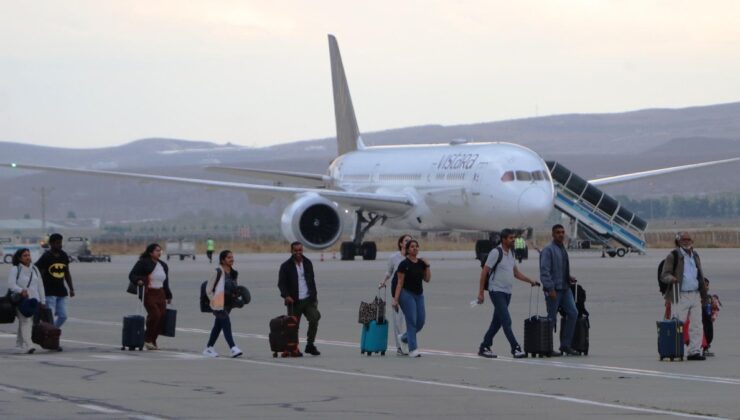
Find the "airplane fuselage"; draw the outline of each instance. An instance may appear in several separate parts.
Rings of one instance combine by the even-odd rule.
[[[370,147],[344,154],[333,161],[329,168],[330,188],[353,192],[400,193],[410,196],[415,205],[406,213],[399,217],[391,217],[386,222],[391,228],[436,231],[460,230],[467,231],[498,231],[504,228],[525,228],[544,221],[553,209],[554,189],[547,166],[540,156],[528,148],[510,143],[463,143],[459,144]]]

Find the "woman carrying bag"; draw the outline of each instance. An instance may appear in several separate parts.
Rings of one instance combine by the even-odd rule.
[[[40,305],[44,308],[46,301],[44,288],[39,271],[32,263],[29,248],[22,248],[17,250],[13,256],[11,269],[8,276],[8,291],[15,296],[18,324],[16,347],[18,352],[30,354],[36,352],[31,339],[32,333],[33,317]]]
[[[129,280],[133,285],[146,287],[143,294],[144,304],[147,313],[145,339],[144,346],[149,350],[159,350],[157,339],[161,331],[167,304],[171,303],[172,295],[169,285],[168,268],[167,264],[160,260],[162,249],[157,243],[151,243],[146,249],[132,269],[129,275]]]
[[[231,307],[227,301],[233,298],[232,293],[236,289],[238,272],[233,269],[234,259],[233,253],[228,250],[223,250],[219,256],[219,261],[220,265],[213,273],[206,286],[206,292],[210,302],[210,306],[215,317],[214,323],[206,348],[202,354],[207,357],[217,357],[218,354],[213,347],[222,330],[225,339],[230,349],[231,357],[235,358],[243,355],[242,351],[235,345],[232,334],[230,316]]]

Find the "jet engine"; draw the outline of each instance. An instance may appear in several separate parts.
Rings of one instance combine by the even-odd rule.
[[[308,194],[301,197],[289,205],[284,211],[281,218],[281,227],[283,235],[290,241],[298,241],[308,248],[315,250],[324,249],[334,244],[339,238],[342,232],[342,221],[335,203],[316,194]]]

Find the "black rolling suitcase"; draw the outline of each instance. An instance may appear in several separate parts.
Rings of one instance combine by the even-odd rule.
[[[539,301],[538,299],[536,313],[533,317],[531,313],[532,293],[531,289],[530,294],[529,318],[525,319],[524,324],[524,352],[533,357],[539,356],[542,357],[550,357],[553,353],[553,325],[551,321],[548,317],[539,316],[538,312],[539,306]]]
[[[571,344],[571,348],[580,354],[584,355],[588,355],[589,349],[589,338],[590,322],[587,316],[582,317],[580,315],[576,320],[575,328]],[[562,343],[564,334],[566,318],[561,316],[560,329],[560,339]]]
[[[589,349],[589,336],[590,324],[588,312],[585,309],[585,290],[579,285],[577,286],[573,285],[570,289],[574,296],[574,300],[578,310],[578,314],[571,344],[571,348],[582,355],[588,355]],[[561,313],[560,332],[560,340],[562,344],[564,334],[566,317],[561,309]],[[581,299],[579,302],[579,296]]]
[[[683,360],[684,356],[684,349],[683,330],[684,326],[682,321],[674,317],[674,318],[667,320],[656,321],[657,326],[658,336],[657,342],[660,361],[667,357],[672,361],[676,359]],[[674,300],[673,305],[675,305],[678,294],[678,285],[674,284]]]
[[[176,330],[176,326],[177,310],[168,308],[165,312],[162,322],[162,330],[160,331],[160,335],[170,337],[175,337]]]
[[[270,328],[269,339],[271,351],[273,352],[273,357],[277,357],[278,353],[283,357],[298,357],[302,355],[299,350],[298,345],[298,318],[291,315],[282,315],[270,320]],[[293,311],[289,310],[289,314]]]
[[[144,346],[145,337],[144,333],[145,329],[145,317],[140,313],[142,313],[141,309],[143,305],[144,293],[144,287],[140,287],[138,293],[137,299],[141,299],[142,304],[140,306],[137,302],[137,315],[128,315],[123,317],[122,340],[122,345],[121,350],[127,349],[131,351],[137,348],[141,351]]]

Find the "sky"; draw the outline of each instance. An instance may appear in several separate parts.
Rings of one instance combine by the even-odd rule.
[[[739,101],[740,93],[740,1],[629,0],[407,1],[298,1],[42,0],[30,1],[0,0],[0,140],[61,147],[87,148],[119,145],[142,138],[163,137],[257,146],[335,136],[327,33],[337,35],[361,132],[368,132],[425,124],[464,124],[559,114],[618,112],[657,107],[679,108]]]

